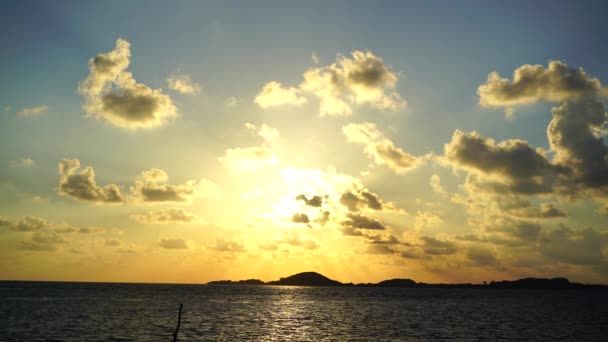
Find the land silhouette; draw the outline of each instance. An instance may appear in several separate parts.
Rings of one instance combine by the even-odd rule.
[[[484,282],[483,284],[461,283],[448,284],[444,283],[427,283],[417,282],[411,279],[393,279],[381,281],[377,283],[344,283],[334,280],[315,272],[303,272],[286,277],[273,281],[265,282],[258,279],[238,280],[239,281],[227,280],[212,281],[206,284],[213,285],[263,285],[286,286],[333,286],[374,287],[417,288],[474,288],[497,289],[535,289],[558,290],[590,289],[597,290],[608,290],[608,285],[592,284],[586,284],[571,282],[565,278],[526,278],[514,280],[508,280]]]

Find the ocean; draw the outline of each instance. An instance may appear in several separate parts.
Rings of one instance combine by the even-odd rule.
[[[178,341],[435,341],[442,340],[465,341],[497,341],[506,340],[523,341],[608,341],[608,291],[552,290],[430,289],[344,287],[319,287],[138,284],[39,282],[0,282],[0,341],[171,341],[177,322],[179,303],[184,304]]]

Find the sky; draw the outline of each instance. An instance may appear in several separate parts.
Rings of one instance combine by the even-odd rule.
[[[428,282],[475,282],[532,277],[565,277],[577,282],[608,283],[608,135],[606,104],[608,76],[604,2],[538,1],[331,1],[284,2],[280,1],[103,1],[8,1],[0,3],[0,279],[133,282],[200,283],[221,279],[276,279],[299,272],[315,271],[342,282],[374,282],[398,277]]]

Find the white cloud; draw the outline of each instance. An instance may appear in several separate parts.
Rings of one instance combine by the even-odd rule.
[[[274,81],[272,81],[265,84],[262,90],[255,96],[254,102],[263,108],[265,108],[287,104],[298,105],[308,101],[305,97],[299,95],[300,91],[296,88],[292,87],[286,88],[282,87],[281,83]]]
[[[24,118],[33,118],[41,115],[48,110],[48,106],[44,105],[40,105],[42,106],[38,106],[29,108],[25,108],[21,110],[16,113],[17,117]]]
[[[18,160],[14,160],[10,162],[10,166],[15,168],[24,167],[30,167],[35,166],[35,161],[30,158],[25,158]]]
[[[163,93],[161,89],[152,89],[145,85],[136,82],[131,73],[126,70],[130,63],[130,43],[120,37],[116,42],[116,48],[108,53],[101,53],[89,61],[90,75],[79,85],[79,91],[85,98],[84,109],[88,115],[97,118],[102,118],[114,125],[122,128],[131,129],[146,128],[162,126],[169,120],[177,116],[177,110],[169,96]]]
[[[168,179],[168,175],[164,170],[158,169],[151,169],[143,171],[137,179],[134,186],[131,187],[131,193],[136,201],[151,203],[172,202],[191,202],[193,199],[201,197],[219,197],[222,193],[221,188],[215,183],[206,179],[196,180],[190,180],[181,185],[174,185],[164,184]]]
[[[256,172],[266,168],[272,167],[278,164],[279,160],[275,153],[272,149],[262,146],[258,147],[236,148],[226,150],[225,156],[217,158],[218,160],[232,170],[237,171]]]
[[[198,94],[202,89],[200,85],[192,80],[191,76],[183,74],[176,74],[170,76],[167,81],[169,88],[178,92],[182,94],[193,95]]]
[[[360,143],[365,145],[364,151],[370,158],[374,159],[375,163],[387,166],[396,172],[401,173],[415,168],[421,163],[421,158],[416,157],[402,150],[401,148],[394,146],[393,142],[386,138],[383,133],[378,130],[374,124],[368,122],[359,124],[352,123],[342,127],[342,131],[346,136],[348,142]]]
[[[272,141],[276,140],[279,136],[279,131],[276,129],[269,126],[265,124],[263,124],[260,126],[250,123],[245,123],[245,127],[250,130],[254,131],[258,135],[268,141]]]
[[[143,214],[134,214],[129,217],[137,222],[147,224],[168,224],[172,223],[177,224],[196,223],[200,223],[204,222],[201,217],[193,213],[189,212],[184,209],[180,208],[169,208],[169,209],[154,211]]]

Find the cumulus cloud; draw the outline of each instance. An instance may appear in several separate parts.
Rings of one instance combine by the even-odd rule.
[[[387,166],[396,172],[401,173],[415,168],[420,164],[421,159],[410,154],[397,147],[376,128],[375,124],[366,122],[360,124],[352,123],[342,127],[342,131],[346,136],[348,142],[359,143],[364,145],[364,152],[378,164]]]
[[[608,196],[608,147],[604,140],[607,117],[605,107],[601,99],[608,94],[606,89],[599,80],[588,75],[581,69],[570,68],[565,63],[552,61],[548,67],[524,65],[515,71],[513,81],[502,79],[495,74],[491,74],[489,81],[478,89],[481,104],[488,106],[510,106],[535,103],[539,101],[562,102],[552,110],[553,117],[547,129],[547,135],[553,157],[550,161],[541,149],[534,151],[525,141],[511,140],[497,145],[492,141],[480,137],[474,134],[465,135],[460,132],[455,133],[451,146],[454,152],[464,152],[460,156],[452,152],[452,160],[456,159],[457,163],[480,167],[488,172],[511,174],[520,179],[507,186],[508,190],[522,191],[527,188],[529,193],[554,192],[572,195],[589,194],[602,197]],[[484,160],[467,160],[466,154],[484,156]],[[486,184],[486,188],[500,188],[499,184]],[[512,161],[507,160],[517,156],[524,159]],[[464,140],[471,140],[469,146],[464,146]],[[446,145],[446,155],[450,152]],[[530,180],[522,182],[526,177]],[[470,139],[456,139],[465,137]]]
[[[188,244],[186,240],[182,238],[161,238],[158,243],[159,247],[166,249],[187,249],[189,248]]]
[[[219,238],[217,238],[214,246],[210,247],[213,249],[217,251],[224,252],[243,252],[245,251],[245,247],[242,243],[235,241],[231,241]]]
[[[598,100],[589,100],[581,102],[565,102],[552,110],[553,118],[547,129],[547,133],[551,150],[555,152],[555,164],[571,169],[575,175],[573,181],[578,187],[599,193],[603,196],[608,195],[608,147],[605,142],[603,136],[599,133],[608,120],[604,104]]]
[[[124,201],[124,198],[120,191],[120,189],[117,185],[113,184],[102,186],[97,185],[95,179],[95,173],[92,167],[88,166],[79,171],[81,165],[79,159],[64,159],[59,163],[59,167],[60,182],[57,190],[59,194],[80,200],[98,203],[119,203]]]
[[[24,159],[14,160],[10,161],[10,166],[14,168],[25,168],[35,166],[35,161],[30,158],[22,158]]]
[[[485,246],[478,245],[474,245],[467,248],[466,254],[467,258],[477,265],[482,266],[487,266],[496,265],[497,263],[496,253],[493,248]]]
[[[279,134],[278,130],[269,126],[265,124],[263,124],[260,126],[250,123],[245,123],[245,127],[248,129],[253,131],[258,135],[268,141],[272,141],[276,140],[279,136]]]
[[[518,105],[531,104],[540,101],[558,102],[572,100],[578,100],[595,97],[606,94],[606,90],[597,78],[590,77],[582,68],[572,68],[560,61],[550,61],[546,69],[541,65],[522,65],[514,71],[512,80],[503,78],[496,72],[489,73],[487,82],[479,87],[477,91],[481,106],[492,107],[508,107]]]
[[[189,212],[182,208],[169,208],[169,209],[154,211],[143,214],[137,214],[131,215],[131,218],[137,222],[147,224],[164,224],[199,223],[204,222],[202,218],[193,213]]]
[[[303,75],[304,80],[297,88],[293,87],[285,88],[278,82],[272,81],[265,84],[255,101],[260,107],[265,108],[270,106],[288,104],[301,104],[307,100],[301,94],[311,94],[320,99],[320,115],[352,115],[352,104],[367,104],[382,110],[398,110],[404,108],[406,103],[397,92],[393,91],[397,82],[397,75],[385,64],[383,60],[370,52],[354,51],[351,58],[341,55],[337,57],[335,62],[327,66],[310,68]]]
[[[277,165],[279,160],[273,149],[263,146],[258,147],[238,148],[228,149],[223,157],[218,158],[218,160],[229,168],[234,171],[255,172]]]
[[[174,90],[182,94],[193,95],[198,94],[201,90],[201,86],[197,83],[192,80],[191,76],[184,74],[175,74],[170,76],[167,80],[169,89]]]
[[[151,169],[143,171],[137,179],[134,186],[131,187],[131,192],[135,199],[144,202],[191,202],[193,199],[201,197],[219,197],[222,193],[221,188],[215,183],[205,179],[197,180],[190,180],[181,185],[174,185],[164,184],[168,179],[168,175],[164,170],[158,169]]]
[[[40,116],[48,110],[48,106],[44,105],[40,105],[42,106],[38,106],[29,108],[25,108],[21,110],[16,113],[17,117],[22,118],[32,118]]]
[[[132,129],[156,127],[164,125],[168,120],[177,116],[177,111],[170,97],[163,93],[161,89],[152,89],[145,85],[137,82],[133,77],[131,73],[126,70],[130,63],[130,43],[120,37],[116,42],[115,49],[107,53],[101,53],[89,61],[90,74],[79,86],[79,90],[85,99],[84,109],[88,116],[104,119],[111,124],[123,128]]]
[[[304,73],[304,80],[299,87],[304,91],[316,95],[320,100],[320,115],[352,115],[352,104],[367,104],[382,110],[398,110],[404,108],[406,103],[397,92],[393,91],[397,82],[397,75],[385,64],[383,60],[370,52],[354,51],[351,58],[341,55],[337,57],[335,62],[328,66],[311,68]]]
[[[254,102],[263,108],[289,104],[292,105],[299,105],[307,101],[305,97],[298,95],[302,92],[298,89],[293,87],[284,88],[279,82],[272,81],[265,84],[260,92],[255,96]]]

